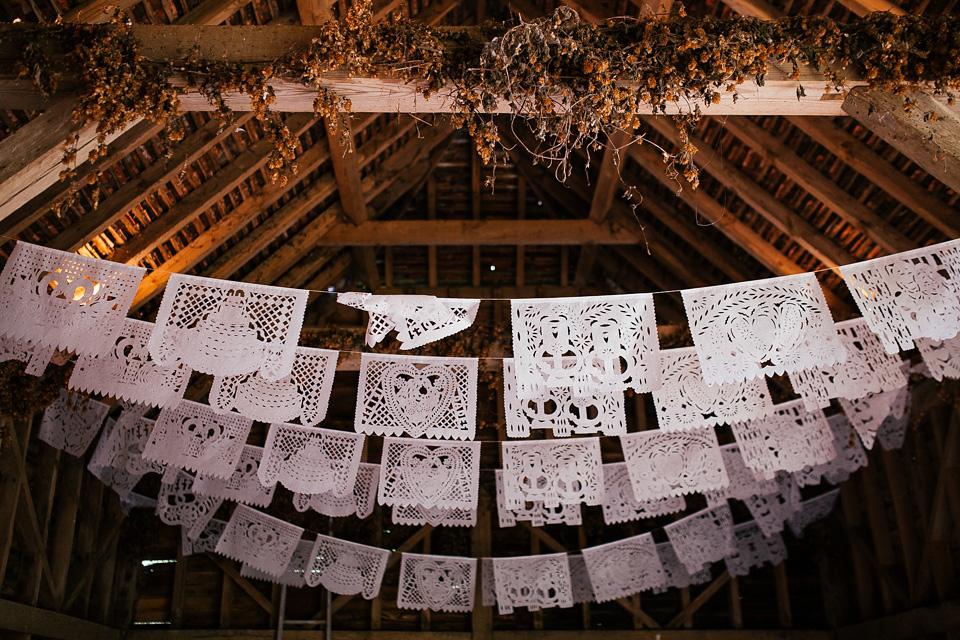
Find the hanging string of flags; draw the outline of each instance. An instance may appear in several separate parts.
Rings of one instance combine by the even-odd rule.
[[[786,524],[797,535],[832,509],[837,490],[801,501],[800,488],[826,481],[837,485],[867,461],[864,447],[901,445],[910,411],[909,381],[897,350],[918,347],[930,376],[960,378],[960,240],[839,268],[864,317],[834,324],[814,273],[683,291],[694,348],[659,350],[652,294],[512,301],[513,357],[503,359],[505,427],[509,438],[529,438],[532,430],[550,429],[557,439],[501,442],[503,469],[495,471],[499,526],[581,523],[581,504],[601,506],[608,524],[678,513],[685,508],[684,494],[703,493],[708,506],[662,527],[668,541],[656,543],[651,533],[582,549],[580,553],[480,560],[448,556],[403,554],[398,604],[403,607],[468,612],[479,576],[484,605],[538,609],[704,582],[712,564],[722,561],[733,576],[786,557],[781,534]],[[377,596],[390,551],[320,535],[308,540],[303,529],[258,510],[270,506],[277,482],[292,490],[297,510],[365,518],[376,502],[392,507],[393,522],[453,526],[476,524],[481,445],[476,436],[478,359],[362,354],[354,432],[323,428],[339,352],[297,346],[308,292],[173,274],[154,324],[125,317],[145,270],[18,242],[0,276],[0,360],[23,360],[32,375],[73,353],[78,359],[68,387],[44,413],[39,438],[75,456],[83,456],[103,428],[88,469],[119,493],[128,507],[152,506],[164,523],[182,526],[185,553],[215,552],[243,562],[243,575],[295,586],[322,584],[333,592]],[[367,345],[373,346],[393,330],[405,350],[441,339],[472,325],[481,301],[346,293],[338,301],[368,311]],[[624,390],[653,394],[659,430],[626,433]],[[182,398],[192,370],[214,376],[207,405]],[[787,373],[799,399],[774,405],[764,376]],[[599,435],[619,438],[625,462],[602,464]],[[380,465],[360,461],[367,434],[385,435]],[[151,471],[163,475],[157,500],[134,493],[138,480]],[[271,425],[263,448],[246,442],[254,420]],[[77,392],[115,397],[123,406],[116,420],[106,418],[111,406]],[[730,499],[743,501],[754,519],[734,525]],[[735,442],[721,445],[714,427],[729,424]],[[237,503],[228,521],[214,517],[224,500]],[[843,413],[823,413],[836,398]]]

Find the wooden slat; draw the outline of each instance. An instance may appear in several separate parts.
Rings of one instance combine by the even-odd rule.
[[[905,15],[906,13],[899,5],[888,0],[839,0],[840,4],[858,16],[862,17],[871,12],[878,12],[889,13],[893,15]]]
[[[730,575],[726,570],[714,580],[709,585],[664,627],[667,629],[677,629],[698,610],[716,593],[730,580]]]
[[[916,163],[936,179],[944,183],[956,192],[960,192],[960,120],[953,111],[923,93],[911,94],[907,97],[916,102],[915,106],[908,111],[905,107],[905,97],[877,91],[858,89],[849,94],[842,105],[844,111]]]
[[[160,157],[142,172],[109,196],[94,210],[87,213],[56,236],[47,246],[64,251],[75,251],[116,222],[147,197],[168,182],[175,179],[180,171],[232,134],[232,129],[228,127],[222,129],[218,120],[213,118],[174,147],[170,158]],[[252,118],[253,113],[247,112],[238,116],[235,126],[241,126]]]
[[[228,577],[232,580],[258,604],[265,611],[272,616],[274,611],[273,604],[270,599],[263,595],[251,582],[241,575],[234,565],[230,560],[208,553],[207,555],[224,573]]]
[[[0,141],[0,220],[5,219],[36,196],[58,181],[61,170],[65,168],[62,163],[64,142],[70,134],[76,133],[78,138],[76,146],[77,160],[84,161],[97,142],[96,124],[79,127],[73,121],[74,99],[64,98],[46,106],[44,112],[7,137]],[[121,131],[106,138],[108,143],[120,135]],[[4,92],[0,88],[0,102]]]
[[[778,19],[785,16],[783,11],[763,0],[723,0],[725,4],[738,13],[766,20]]]
[[[297,0],[297,8],[301,25],[320,25],[327,21],[335,18],[332,8],[332,4],[331,0]]]
[[[960,212],[907,176],[865,144],[827,118],[788,117],[791,123],[845,163],[934,227],[949,237],[960,237]]]
[[[617,130],[609,136],[598,173],[594,190],[594,194],[588,217],[595,222],[602,222],[608,213],[616,195],[622,184],[620,179],[619,168],[627,156],[624,148],[631,140],[631,135],[621,130]]]
[[[823,234],[803,217],[789,208],[755,181],[751,177],[728,162],[706,162],[702,168],[736,194],[762,217],[830,268],[857,261],[852,255]],[[671,121],[661,118],[651,118],[649,124],[677,145],[677,135],[676,126]],[[695,135],[690,135],[688,140],[702,152],[711,153],[711,146],[704,140]]]
[[[118,640],[122,637],[120,630],[51,611],[28,606],[7,600],[0,600],[0,629],[65,640]]]
[[[722,124],[746,145],[759,153],[762,157],[841,218],[866,235],[887,253],[894,253],[916,248],[916,243],[812,166],[780,140],[752,121],[746,118],[728,118]]]
[[[94,24],[108,21],[112,15],[114,9],[127,10],[134,6],[140,0],[88,0],[87,2],[79,4],[63,15],[63,22],[68,23],[89,23]]]

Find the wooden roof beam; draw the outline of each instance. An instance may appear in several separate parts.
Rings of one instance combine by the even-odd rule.
[[[803,217],[789,208],[745,173],[729,162],[707,162],[701,167],[701,171],[705,171],[724,184],[766,220],[830,268],[856,261],[854,257],[831,239],[827,237]],[[647,119],[647,123],[676,145],[678,144],[676,128],[672,121],[656,117]],[[713,149],[712,145],[695,135],[690,135],[688,140],[704,154]]]
[[[838,158],[948,237],[960,237],[960,212],[945,202],[903,173],[864,143],[829,119],[818,118],[786,117],[790,123]]]
[[[956,192],[960,192],[960,120],[954,112],[926,94],[910,94],[909,99],[916,102],[908,111],[905,107],[905,97],[878,91],[861,90],[852,91],[843,104],[843,110],[885,141]]]
[[[769,163],[822,203],[842,219],[867,236],[887,253],[896,253],[916,248],[916,243],[898,230],[891,224],[847,192],[807,162],[779,139],[748,118],[727,118],[722,125],[749,147],[759,154]]]
[[[297,0],[296,4],[300,19],[301,25],[320,25],[327,21],[335,19],[332,8],[333,0]]]
[[[256,64],[282,57],[295,49],[306,46],[318,32],[318,27],[276,25],[272,26],[252,26],[132,25],[133,34],[141,41],[144,55],[151,60],[177,62],[195,54],[195,46],[204,59]],[[818,89],[825,86],[821,72],[802,66],[799,80],[792,78],[792,65],[771,61],[763,88],[751,83],[745,84],[734,103],[734,92],[723,92],[718,105],[703,105],[709,115],[750,114],[841,115],[841,96]],[[421,113],[453,111],[457,88],[452,85],[435,92],[426,100],[417,89],[418,84],[390,78],[352,77],[346,72],[326,74],[321,85],[350,100],[354,112],[398,112]],[[279,79],[272,83],[277,99],[273,108],[280,112],[312,112],[317,90],[291,80]],[[39,95],[25,82],[4,81],[0,86],[0,108],[36,108]],[[21,57],[23,40],[15,25],[0,25],[0,65],[10,66]],[[189,91],[180,96],[181,108],[185,110],[213,110],[213,106],[198,92]],[[226,96],[226,103],[234,110],[249,111],[249,97],[242,92]],[[672,112],[688,112],[693,106],[685,102],[667,107]],[[862,80],[850,76],[845,80],[848,87],[864,84]],[[796,90],[799,83],[807,86],[807,95],[798,99]],[[513,112],[505,101],[495,111],[503,113]],[[69,92],[71,78],[63,78],[63,93]],[[186,80],[174,78],[175,84]]]
[[[724,0],[724,3],[737,13],[744,15],[766,20],[771,20],[781,18],[786,15],[783,11],[764,0]]]
[[[240,127],[253,117],[252,111],[240,114],[235,123],[223,128],[215,117],[211,119],[172,148],[172,154],[169,158],[160,156],[141,173],[131,179],[110,195],[94,210],[88,212],[56,236],[47,246],[64,251],[76,251],[122,218],[149,196],[159,190],[168,182],[173,181],[184,167],[192,164],[214,147],[222,142],[233,133],[233,127]]]
[[[274,283],[301,260],[306,253],[318,246],[332,246],[323,240],[328,233],[339,228],[356,228],[339,221],[345,216],[339,201],[324,211],[297,233],[288,239],[243,279],[249,282]],[[399,181],[406,183],[407,187],[416,180],[424,161],[428,159],[432,149],[447,139],[451,131],[449,127],[437,126],[428,130],[422,138],[414,138],[399,151],[391,155],[373,172],[363,179],[363,192],[369,203],[386,188]]]
[[[688,206],[703,213],[711,222],[711,226],[741,247],[777,276],[795,275],[807,271],[787,257],[748,225],[731,214],[722,204],[703,193],[685,187],[678,195]],[[662,154],[651,145],[632,145],[630,149],[631,157],[650,174],[671,190],[676,189],[676,182],[665,174]],[[848,313],[851,307],[841,299],[831,290],[824,286],[824,294],[831,308]]]
[[[69,135],[76,134],[77,142],[74,146],[77,158],[83,162],[97,145],[97,125],[93,123],[80,127],[73,120],[73,113],[76,103],[72,98],[61,98],[52,103],[46,103],[46,111],[0,141],[0,221],[5,219],[58,181],[61,170],[67,168],[62,163],[65,141]],[[109,144],[124,131],[120,131],[106,137]],[[0,88],[0,97],[4,91]]]

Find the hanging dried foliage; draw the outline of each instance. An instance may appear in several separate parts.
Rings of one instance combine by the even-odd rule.
[[[960,87],[960,22],[951,17],[898,16],[878,12],[844,25],[818,15],[766,21],[748,17],[693,19],[681,12],[672,18],[613,19],[601,24],[584,23],[566,6],[543,18],[510,26],[501,24],[458,30],[438,29],[404,18],[374,25],[368,2],[356,4],[343,21],[323,24],[310,44],[267,65],[245,65],[191,56],[182,61],[161,63],[145,60],[126,20],[119,17],[105,25],[19,25],[23,44],[19,71],[45,93],[54,90],[61,74],[79,79],[77,122],[97,122],[101,145],[90,154],[95,157],[105,153],[104,138],[140,116],[170,125],[173,139],[180,135],[178,92],[196,89],[212,103],[224,124],[230,121],[227,94],[245,92],[276,148],[268,166],[273,180],[283,180],[293,172],[296,140],[270,109],[275,97],[269,81],[279,78],[294,79],[317,90],[315,112],[334,121],[350,109],[350,102],[321,85],[331,70],[414,81],[424,98],[453,86],[454,124],[467,127],[483,160],[492,162],[501,137],[489,113],[504,106],[525,118],[541,145],[534,152],[541,161],[556,163],[559,178],[568,176],[571,151],[597,145],[613,130],[634,131],[640,111],[663,113],[680,104],[682,113],[675,118],[682,142],[680,153],[665,156],[669,168],[677,165],[695,189],[698,175],[688,134],[701,115],[701,105],[712,105],[750,79],[762,86],[770,61],[792,65],[799,98],[805,91],[799,80],[803,64],[820,71],[829,89],[842,89],[847,71],[867,80],[872,87],[902,94],[919,87],[943,94]],[[50,61],[66,47],[70,52],[63,64]],[[74,164],[70,140],[64,164]],[[184,88],[174,87],[173,76],[186,80]]]

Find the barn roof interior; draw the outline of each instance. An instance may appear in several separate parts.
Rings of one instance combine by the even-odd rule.
[[[794,80],[773,77],[762,97],[753,85],[741,87],[745,99],[706,111],[691,138],[702,173],[696,191],[664,170],[663,151],[678,150],[677,130],[670,116],[644,115],[636,132],[647,142],[623,147],[624,138],[573,153],[566,181],[532,152],[538,142],[520,117],[493,115],[505,140],[492,165],[482,163],[466,130],[452,128],[444,114],[417,111],[385,90],[356,98],[346,141],[307,107],[282,114],[296,141],[298,173],[285,182],[269,179],[270,134],[252,114],[239,111],[227,128],[208,110],[183,110],[183,140],[168,145],[155,122],[137,121],[112,138],[103,157],[78,163],[73,181],[58,181],[61,147],[73,105],[67,94],[39,100],[35,90],[0,76],[0,235],[7,256],[15,239],[149,268],[131,314],[152,321],[170,272],[312,290],[301,344],[359,350],[365,316],[337,303],[330,292],[355,290],[485,298],[475,326],[452,342],[427,346],[425,354],[502,356],[509,347],[509,299],[654,291],[662,346],[691,345],[679,290],[818,270],[836,320],[858,315],[844,283],[830,268],[960,237],[960,122],[954,107],[935,103],[940,118],[925,122],[884,94],[856,104],[855,93],[824,93],[815,81],[800,101]],[[4,417],[6,438],[0,450],[0,629],[10,637],[173,639],[200,638],[332,637],[353,639],[574,637],[657,638],[960,638],[960,417],[953,383],[925,381],[916,386],[912,422],[902,450],[870,450],[869,463],[844,482],[836,511],[801,538],[788,536],[789,560],[736,578],[717,568],[707,584],[597,604],[504,615],[479,604],[470,614],[397,609],[399,551],[480,557],[570,551],[659,528],[679,516],[604,526],[598,507],[585,507],[583,525],[497,527],[492,469],[500,467],[498,446],[483,446],[479,522],[469,528],[396,525],[379,505],[366,521],[295,512],[289,492],[280,488],[270,511],[309,529],[397,551],[375,599],[330,595],[324,588],[282,589],[240,575],[237,562],[210,554],[184,555],[179,530],[138,509],[124,514],[116,495],[86,470],[84,463],[37,440],[37,418]],[[136,25],[255,26],[314,25],[346,14],[344,0],[0,0],[0,20],[10,23],[99,22],[113,6],[125,10]],[[432,25],[453,27],[540,17],[565,4],[587,21],[677,12],[670,0],[393,0],[373,3],[376,20],[398,12]],[[954,14],[956,0],[694,0],[684,8],[692,17],[828,15],[842,23],[874,11],[942,16]],[[481,377],[477,439],[489,444],[505,439],[498,363],[489,360]],[[325,427],[352,429],[358,378],[356,353],[341,357]],[[55,367],[26,391],[9,387],[20,378],[7,362],[5,404],[19,394],[39,396],[65,380]],[[626,407],[631,432],[657,424],[650,398],[636,393]],[[196,376],[187,397],[205,399],[210,378]],[[603,438],[604,462],[623,459],[612,438]],[[365,455],[379,460],[380,438],[371,437]],[[256,424],[250,442],[262,443],[266,427]],[[78,182],[82,186],[66,206],[56,206]],[[99,171],[98,197],[84,180]],[[703,508],[702,498],[690,496],[687,512]],[[199,29],[184,37],[220,37]],[[157,492],[149,479],[137,491]],[[78,147],[94,137],[84,129]]]

